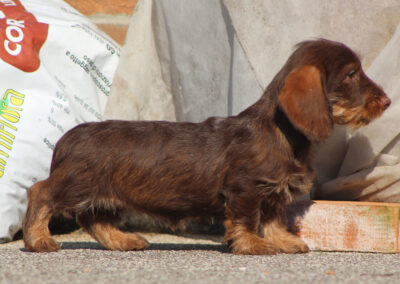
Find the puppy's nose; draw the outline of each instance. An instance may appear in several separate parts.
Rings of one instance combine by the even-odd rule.
[[[391,101],[388,97],[384,95],[383,97],[382,95],[381,99],[380,97],[381,103],[384,109],[386,109],[390,106],[391,102]]]

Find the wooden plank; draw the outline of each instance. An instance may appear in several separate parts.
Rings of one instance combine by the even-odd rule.
[[[82,13],[86,15],[100,14],[111,14],[115,15],[126,14],[131,14],[133,11],[138,1],[139,0],[84,0],[86,1],[78,0],[64,0],[69,4]]]
[[[328,251],[345,251],[368,252],[399,253],[399,220],[400,204],[388,203],[356,202],[328,201],[303,201],[293,206],[288,210],[289,230],[296,233],[307,243],[311,250]]]

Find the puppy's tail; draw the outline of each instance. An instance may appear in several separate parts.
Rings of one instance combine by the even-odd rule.
[[[51,217],[53,213],[50,206],[51,202],[49,191],[49,180],[45,180],[35,183],[28,191],[28,202],[27,211],[23,223],[23,235],[25,246],[28,250],[36,252],[50,252],[57,251],[60,247],[51,237],[48,225]]]

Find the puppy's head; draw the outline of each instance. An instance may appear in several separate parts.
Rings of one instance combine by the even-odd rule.
[[[365,75],[358,57],[350,48],[340,43],[326,40],[305,41],[298,45],[296,51],[291,55],[283,69],[285,73],[284,83],[278,97],[279,105],[294,126],[313,142],[321,142],[330,135],[334,123],[351,126],[357,128],[368,123],[382,114],[391,102],[382,89]]]

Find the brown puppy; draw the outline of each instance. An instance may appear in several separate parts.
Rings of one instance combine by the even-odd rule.
[[[161,219],[174,225],[185,219],[201,216],[225,216],[226,240],[236,254],[267,254],[308,252],[308,247],[301,239],[286,230],[285,207],[293,201],[294,195],[309,192],[313,178],[313,170],[311,166],[311,145],[324,141],[330,134],[335,123],[358,127],[366,124],[381,114],[389,106],[390,101],[383,91],[364,74],[357,55],[343,44],[325,40],[301,42],[297,48],[257,102],[236,116],[224,118],[210,118],[201,123],[179,123],[159,121],[110,121],[82,124],[71,130],[62,137],[55,147],[49,178],[33,185],[28,192],[28,207],[23,226],[25,246],[31,251],[42,252],[57,251],[59,247],[49,234],[48,223],[52,215],[64,213],[76,215],[78,222],[98,241],[105,247],[114,250],[140,250],[148,247],[148,241],[135,234],[122,232],[116,226],[122,215],[134,211],[139,211]]]

